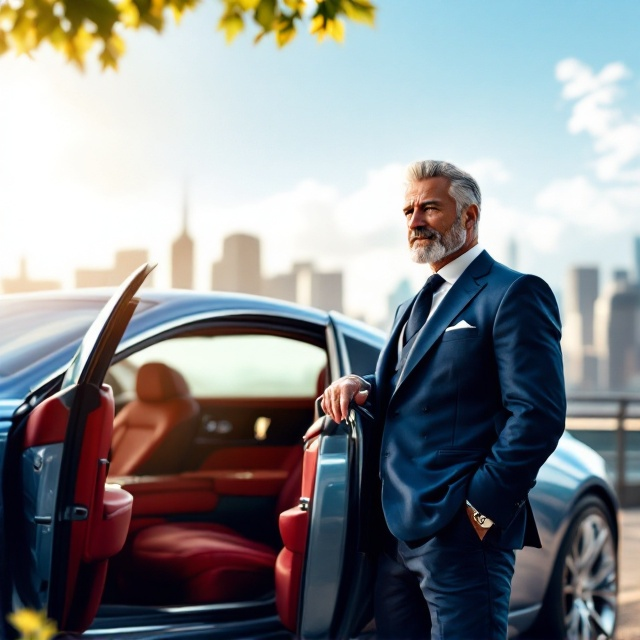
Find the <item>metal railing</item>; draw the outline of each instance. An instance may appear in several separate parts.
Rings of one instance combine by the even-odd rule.
[[[604,393],[573,393],[568,396],[567,421],[567,430],[576,437],[592,447],[604,457],[613,480],[622,506],[640,506],[640,395],[602,392]]]

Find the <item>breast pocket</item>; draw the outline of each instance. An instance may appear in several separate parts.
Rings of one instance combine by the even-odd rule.
[[[477,328],[473,327],[468,327],[470,328],[465,328],[449,330],[444,332],[442,338],[442,342],[446,342],[450,341],[459,340],[473,339],[478,337],[479,333]]]

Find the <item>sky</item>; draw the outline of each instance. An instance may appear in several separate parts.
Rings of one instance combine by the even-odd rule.
[[[46,46],[31,56],[0,56],[0,277],[15,277],[23,257],[33,278],[54,278],[71,287],[75,267],[110,268],[117,249],[147,247],[157,266],[155,286],[170,286],[170,244],[181,229],[184,201],[188,202],[189,230],[196,243],[196,288],[209,289],[211,263],[220,258],[223,237],[238,231],[261,238],[264,275],[286,273],[295,261],[311,261],[319,270],[343,270],[346,312],[379,324],[387,315],[388,297],[404,278],[417,290],[429,267],[410,262],[402,213],[404,168],[412,161],[432,158],[450,161],[476,176],[483,193],[479,242],[497,259],[546,279],[560,298],[568,267],[600,265],[603,286],[616,268],[634,268],[633,239],[640,231],[640,1],[575,0],[526,2],[507,0],[379,0],[375,28],[348,22],[345,43],[317,42],[304,31],[283,50],[267,39],[254,46],[251,29],[229,46],[216,28],[223,4],[207,0],[195,11],[159,35],[152,31],[126,32],[127,51],[117,72],[103,71],[91,59],[83,74]]]

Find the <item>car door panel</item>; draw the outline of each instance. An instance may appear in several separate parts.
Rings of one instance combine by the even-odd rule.
[[[359,418],[352,410],[348,422],[337,425],[326,418],[320,418],[309,430],[304,455],[300,505],[284,512],[280,517],[280,530],[284,545],[276,564],[276,602],[279,615],[285,627],[305,638],[347,638],[359,630],[367,619],[371,608],[372,557],[365,532],[369,512],[362,491],[363,436]]]
[[[61,630],[82,631],[91,623],[100,601],[109,558],[123,546],[131,515],[132,496],[117,486],[106,487],[109,450],[113,428],[114,402],[111,388],[102,382],[116,347],[135,308],[133,296],[150,271],[150,267],[143,265],[122,286],[105,307],[89,330],[62,381],[58,392],[36,404],[30,412],[28,402],[17,412],[16,425],[10,436],[21,452],[20,475],[21,501],[6,520],[25,534],[21,539],[11,538],[16,545],[17,555],[13,569],[14,603],[45,610],[48,616],[56,621]]]
[[[321,424],[311,428],[309,437],[305,443],[303,457],[302,477],[299,504],[281,513],[279,517],[279,528],[283,547],[277,558],[275,570],[276,602],[278,613],[285,627],[295,633],[297,626],[302,575],[309,528],[309,508],[311,496],[313,496],[317,470],[318,455],[320,440],[319,435]],[[323,423],[324,418],[318,422]]]

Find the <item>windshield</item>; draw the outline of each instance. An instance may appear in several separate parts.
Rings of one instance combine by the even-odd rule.
[[[106,299],[92,299],[74,300],[34,298],[26,299],[0,298],[0,377],[9,377],[18,373],[23,369],[81,339],[105,303]]]

